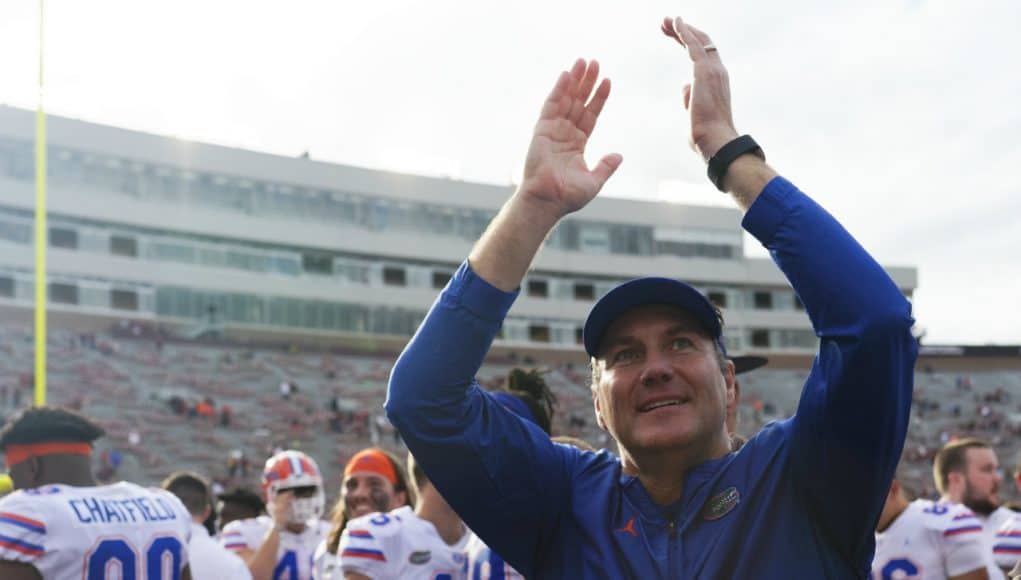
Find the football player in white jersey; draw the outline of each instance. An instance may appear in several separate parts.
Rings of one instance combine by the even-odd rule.
[[[964,505],[978,517],[983,527],[983,533],[988,549],[992,554],[998,530],[1013,518],[1014,512],[1001,505],[999,493],[1002,477],[995,452],[988,443],[975,439],[963,439],[947,443],[935,457],[933,467],[934,480],[943,500]],[[995,565],[989,574],[992,579],[1005,578],[1004,571]]]
[[[415,492],[405,469],[400,460],[391,453],[379,448],[367,448],[356,453],[345,466],[340,495],[332,513],[331,529],[327,538],[317,549],[314,558],[315,580],[328,580],[342,577],[339,567],[338,549],[343,531],[351,520],[376,512],[388,512],[403,506],[414,506],[416,502]]]
[[[226,548],[235,552],[246,562],[254,580],[310,580],[313,576],[313,555],[316,548],[325,538],[329,527],[328,523],[320,519],[324,509],[323,481],[317,464],[304,453],[288,449],[268,459],[262,477],[262,485],[270,515],[249,519],[237,520],[227,525],[221,533],[221,541]]]
[[[387,513],[374,513],[352,520],[342,534],[339,551],[339,566],[345,580],[455,580],[467,578],[468,566],[465,549],[471,534],[460,518],[432,485],[422,470],[409,454],[408,463],[419,499],[416,509],[406,506]]]
[[[1010,571],[1016,566],[1021,565],[1021,513],[1013,512],[1012,516],[1004,522],[996,532],[993,549],[996,562],[1004,571]],[[1019,453],[1018,462],[1014,471],[1014,479],[1016,487],[1021,491],[1021,453]]]
[[[909,501],[899,481],[895,479],[892,483],[876,528],[876,549],[872,565],[872,580],[910,579],[915,580],[985,580],[989,578],[990,555],[984,541],[980,522],[971,511],[961,505],[921,499]]]
[[[79,413],[56,408],[40,407],[24,410],[0,431],[0,448],[4,453],[16,491],[0,500],[0,578],[8,580],[104,580],[109,577],[149,580],[191,580],[188,564],[188,543],[190,539],[190,515],[178,499],[167,491],[144,488],[127,482],[98,486],[91,469],[92,442],[103,435],[103,429]]]
[[[210,537],[209,531],[203,524],[212,512],[212,500],[209,486],[205,479],[195,473],[187,472],[174,472],[162,482],[160,487],[175,495],[183,504],[191,516],[191,540],[189,544],[189,564],[193,580],[251,580],[251,575],[245,563],[235,554],[227,550],[216,540]]]

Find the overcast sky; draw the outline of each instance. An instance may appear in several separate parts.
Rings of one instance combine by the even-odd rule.
[[[660,0],[433,1],[229,1],[47,0],[46,107],[53,113],[139,130],[293,156],[307,150],[317,160],[505,184],[517,179],[538,107],[560,71],[578,57],[597,58],[615,86],[590,148],[593,161],[610,150],[624,154],[624,164],[602,194],[710,204],[730,203],[706,182],[702,164],[687,147],[687,124],[678,95],[691,70],[684,53],[657,31],[662,16],[679,14],[711,34],[731,74],[737,129],[755,135],[775,167],[829,209],[884,264],[914,266],[920,271],[914,311],[930,343],[1021,343],[1021,42],[1021,2],[1014,0],[967,1],[867,0],[835,3],[809,0],[668,2]],[[34,108],[37,76],[38,3],[19,0],[0,3],[0,102]],[[747,239],[746,253],[764,255],[756,241]]]

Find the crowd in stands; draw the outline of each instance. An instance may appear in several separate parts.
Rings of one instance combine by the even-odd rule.
[[[343,464],[359,449],[370,445],[405,453],[400,437],[381,412],[393,353],[356,354],[287,347],[262,347],[182,340],[147,324],[125,322],[104,333],[52,329],[49,338],[48,403],[84,411],[100,421],[108,433],[98,456],[97,474],[106,482],[123,478],[144,483],[157,483],[174,467],[210,474],[217,492],[240,485],[255,486],[262,461],[283,449],[302,449],[319,461],[327,481],[338,481]],[[901,469],[913,480],[905,482],[924,497],[932,497],[931,460],[941,446],[954,438],[977,437],[990,441],[1001,457],[1014,458],[1021,448],[1021,372],[997,369],[960,375],[923,368],[916,373],[912,420]],[[739,433],[749,435],[768,422],[790,416],[795,411],[807,371],[766,367],[743,376]],[[565,362],[550,368],[546,378],[560,401],[553,432],[579,438],[601,449],[610,439],[596,426],[588,386],[588,368]],[[0,418],[33,401],[33,339],[29,327],[0,324]],[[485,389],[499,388],[514,361],[487,363],[478,378]],[[1004,488],[1004,496],[1018,501],[1015,490]]]

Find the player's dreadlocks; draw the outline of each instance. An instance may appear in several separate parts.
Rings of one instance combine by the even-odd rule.
[[[105,434],[104,429],[80,413],[66,409],[46,406],[23,409],[0,430],[0,450],[5,451],[9,445],[28,445],[40,443],[60,442],[91,443]]]
[[[555,396],[543,377],[548,371],[533,369],[526,370],[521,368],[513,368],[508,375],[506,391],[520,399],[528,406],[529,410],[535,418],[537,423],[547,434],[551,434],[552,421],[557,401]]]

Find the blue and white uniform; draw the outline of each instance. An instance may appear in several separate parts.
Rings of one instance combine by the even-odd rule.
[[[177,497],[163,490],[143,487],[130,483],[123,482],[106,486],[80,487],[53,485],[14,492],[0,500],[0,560],[23,562],[34,566],[45,580],[83,580],[106,579],[112,571],[119,578],[178,580],[188,560],[188,546],[191,535],[191,516]]]
[[[469,564],[469,571],[468,576],[470,580],[521,580],[525,578],[515,570],[493,551],[476,535],[472,534],[466,547]]]
[[[874,548],[874,529],[900,456],[908,425],[917,344],[910,331],[913,324],[908,301],[887,274],[829,214],[783,178],[774,178],[745,215],[743,226],[765,245],[800,297],[822,343],[793,418],[768,425],[738,451],[693,467],[686,475],[681,499],[665,507],[654,502],[639,480],[622,472],[620,461],[608,452],[590,453],[551,442],[545,432],[501,406],[473,379],[516,296],[489,285],[464,262],[452,278],[392,370],[386,406],[387,414],[435,486],[475,533],[517,570],[528,578],[860,578],[869,575]]]
[[[342,535],[338,549],[337,566],[341,573],[335,573],[333,578],[342,578],[344,573],[355,572],[376,580],[464,580],[467,576],[466,545],[471,534],[467,530],[455,544],[449,545],[441,537],[432,523],[417,516],[410,507],[405,506],[387,513],[374,513],[355,519],[348,523]]]
[[[997,565],[1004,570],[1011,570],[1021,559],[1021,513],[1013,512],[1009,516],[998,529],[994,537],[993,553]]]
[[[917,580],[941,580],[982,569],[990,570],[991,556],[984,541],[981,522],[970,510],[958,504],[940,503],[922,499],[913,501],[882,533],[876,533],[876,552],[872,566],[872,580],[912,579]]]
[[[313,556],[317,546],[327,537],[330,527],[329,523],[321,520],[310,520],[301,533],[294,533],[285,529],[280,532],[280,541],[276,562],[271,576],[272,580],[311,580],[313,576]],[[220,538],[222,545],[229,550],[236,552],[245,551],[257,551],[274,524],[272,519],[266,515],[260,517],[233,521],[223,529]]]

